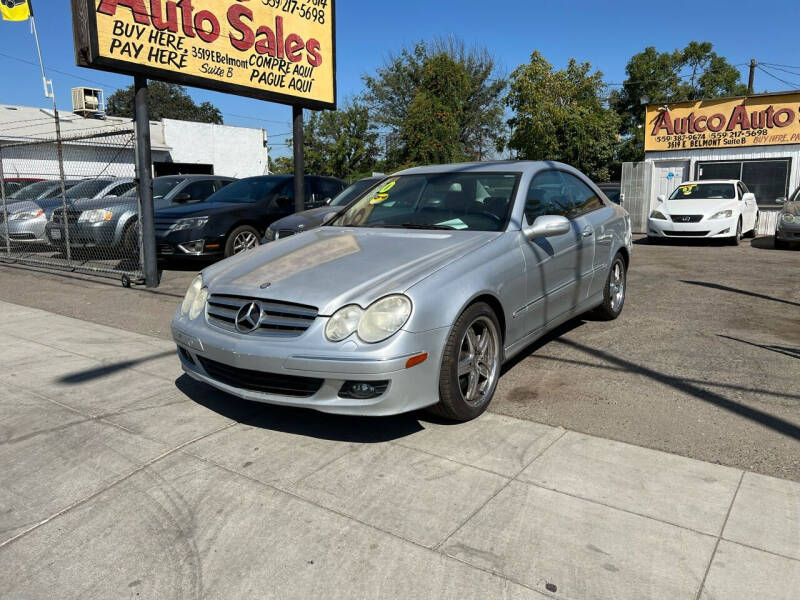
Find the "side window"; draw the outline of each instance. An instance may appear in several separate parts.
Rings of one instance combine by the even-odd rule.
[[[288,179],[278,188],[276,195],[276,202],[279,209],[282,210],[292,212],[294,211],[294,179]],[[311,191],[312,181],[306,176],[304,189],[305,203],[307,207],[310,203],[312,189]]]
[[[214,180],[201,180],[190,183],[180,193],[188,193],[193,201],[204,200],[214,193]]]
[[[136,186],[135,182],[127,182],[114,187],[108,192],[108,196],[120,196],[126,192],[132,189]]]
[[[535,176],[530,185],[526,199],[525,213],[528,224],[532,225],[537,217],[545,215],[559,215],[568,217],[572,212],[572,206],[560,172],[556,171],[545,171]]]
[[[316,185],[316,199],[319,203],[328,198],[333,198],[343,189],[340,183],[331,179],[318,179]]]
[[[567,216],[574,216],[604,207],[604,204],[597,194],[587,185],[576,177],[568,173],[561,173],[567,193],[570,197],[573,206],[573,210],[572,214]]]
[[[217,191],[221,189],[227,185],[231,183],[231,181],[227,180],[215,180],[214,183],[214,187],[215,191]]]

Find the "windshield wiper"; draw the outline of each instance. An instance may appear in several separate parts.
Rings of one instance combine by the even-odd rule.
[[[437,230],[454,230],[455,228],[447,225],[425,224],[405,223],[400,226],[401,228],[410,229]]]

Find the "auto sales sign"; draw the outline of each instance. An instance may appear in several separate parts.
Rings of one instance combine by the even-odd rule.
[[[143,75],[150,78],[316,109],[336,109],[334,0],[72,0],[77,65],[122,73]]]
[[[768,94],[735,98],[647,106],[645,129],[645,151],[666,151],[694,149],[743,147],[788,144],[800,144],[800,93],[786,94]]]

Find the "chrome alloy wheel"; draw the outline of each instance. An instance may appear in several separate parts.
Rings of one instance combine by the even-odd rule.
[[[258,237],[250,231],[243,231],[234,238],[233,245],[233,254],[237,254],[254,248],[259,245]]]
[[[459,347],[458,370],[458,384],[463,400],[472,405],[480,404],[492,393],[500,371],[500,344],[498,331],[494,323],[488,317],[482,316],[472,322],[465,332]]]
[[[611,275],[609,278],[609,291],[610,307],[613,312],[619,311],[624,301],[625,293],[625,280],[626,276],[624,266],[621,260],[618,260],[613,263]]]

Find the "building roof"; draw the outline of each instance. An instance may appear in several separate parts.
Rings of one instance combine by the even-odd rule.
[[[0,140],[11,141],[54,140],[56,135],[53,109],[11,105],[0,105]],[[128,132],[132,130],[132,119],[118,117],[86,118],[70,111],[59,111],[59,116],[62,138],[67,141],[74,138],[101,133],[108,135],[117,132]],[[162,123],[150,121],[151,146],[153,150],[171,150],[164,139]],[[107,145],[114,142],[111,138],[106,137],[103,143]]]

